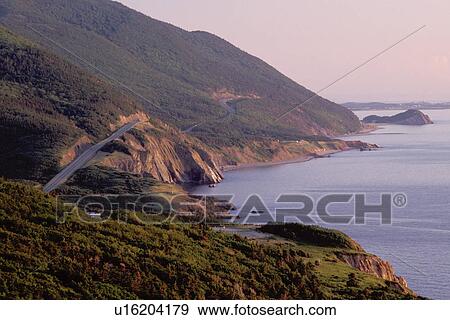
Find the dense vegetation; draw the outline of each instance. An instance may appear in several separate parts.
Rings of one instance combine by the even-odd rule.
[[[58,193],[67,194],[75,194],[79,195],[90,194],[141,194],[148,193],[157,186],[162,186],[163,184],[151,178],[138,175],[100,166],[92,166],[78,170],[58,191]]]
[[[66,223],[56,224],[54,200],[30,187],[4,182],[0,183],[0,298],[7,298],[145,298],[149,299],[240,298],[323,298],[317,277],[313,274],[313,266],[304,262],[301,256],[294,251],[273,247],[267,248],[230,235],[220,234],[203,227],[164,225],[157,226],[141,225],[136,221],[129,223],[108,222],[104,223],[82,223],[74,217],[68,217]]]
[[[114,90],[106,84],[58,58],[37,48],[32,44],[14,35],[0,26],[0,146],[2,146],[0,176],[38,180],[56,172],[59,168],[60,153],[82,135],[99,139],[111,133],[109,124],[117,122],[119,115],[126,115],[140,110],[135,102]]]
[[[142,105],[95,77],[90,75],[79,68],[43,50],[26,40],[0,27],[0,147],[2,151],[0,155],[0,177],[46,182],[60,170],[60,161],[67,155],[70,162],[72,147],[79,141],[96,143],[110,134],[119,121],[125,121],[123,117],[140,112],[140,119],[145,119]],[[205,153],[208,148],[195,137],[181,135],[179,130],[169,126],[161,121],[150,116],[145,132],[135,129],[130,132],[142,145],[146,140],[145,135],[152,138],[157,145],[160,140],[177,141],[178,154],[182,159],[184,154],[180,149],[187,153],[193,149],[200,153]],[[130,154],[124,142],[115,141],[104,147],[102,151],[109,152],[116,151]],[[170,163],[172,155],[167,154],[161,161]]]
[[[56,200],[40,191],[34,187],[0,180],[0,298],[93,299],[197,299],[256,299],[261,298],[284,299],[357,298],[409,298],[413,297],[390,286],[382,280],[360,272],[336,260],[334,253],[335,248],[300,245],[284,242],[265,242],[249,241],[235,235],[216,232],[202,225],[145,224],[135,216],[130,216],[128,220],[99,222],[79,214],[68,215],[64,223],[56,223],[56,212],[61,213],[62,207],[55,208]]]
[[[191,132],[213,146],[236,145],[265,136],[284,139],[285,136],[344,133],[359,129],[359,121],[350,111],[320,97],[315,97],[275,125],[274,119],[296,105],[312,97],[313,93],[289,79],[261,60],[246,53],[214,35],[204,32],[188,32],[168,24],[147,17],[116,2],[105,0],[1,0],[0,5],[0,20],[13,30],[68,58],[93,72],[97,72],[27,27],[31,26],[107,73],[110,78],[119,79],[134,91],[145,97],[143,102],[151,113],[184,129],[196,123],[204,123]],[[236,106],[237,111],[230,121],[222,121],[226,112],[212,97],[213,92],[224,91],[249,98],[240,100]]]
[[[337,230],[328,229],[317,226],[311,225],[296,224],[292,223],[293,224],[268,224],[261,227],[261,231],[285,237],[296,241],[300,243],[316,245],[320,246],[341,248],[354,250],[363,252],[364,251],[361,246],[352,239],[343,233]]]
[[[384,123],[404,125],[420,125],[431,124],[433,123],[430,117],[419,110],[411,109],[391,116],[385,116],[371,115],[364,118],[363,121],[365,123],[379,123],[383,124]]]

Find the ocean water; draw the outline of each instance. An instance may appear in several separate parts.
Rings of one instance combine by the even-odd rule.
[[[391,262],[397,273],[405,278],[411,288],[421,295],[435,299],[450,299],[450,110],[426,110],[436,124],[423,126],[407,126],[387,125],[372,133],[344,138],[351,140],[360,140],[378,144],[383,148],[373,152],[348,151],[335,154],[328,158],[315,159],[308,162],[240,169],[226,173],[224,181],[214,189],[203,186],[197,188],[193,191],[198,194],[222,194],[233,195],[233,202],[239,208],[251,194],[258,194],[272,213],[277,206],[276,200],[280,194],[306,194],[316,199],[325,194],[334,193],[367,193],[369,203],[377,204],[381,193],[403,194],[407,195],[407,206],[393,209],[393,223],[383,226],[375,214],[365,225],[329,225],[325,226],[342,230],[363,245],[366,250]],[[399,111],[373,110],[369,112],[356,112],[360,119],[368,114],[391,115]],[[336,213],[348,213],[352,206],[332,205],[331,212]],[[269,214],[263,214],[251,222],[263,223],[272,220]]]

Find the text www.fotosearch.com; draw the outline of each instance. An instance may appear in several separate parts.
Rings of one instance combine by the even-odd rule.
[[[219,307],[203,306],[198,308],[199,315],[215,315],[219,316],[221,315],[244,316],[263,316],[267,315],[272,316],[272,315],[279,316],[300,316],[315,315],[320,316],[329,315],[333,316],[336,315],[336,307],[303,307],[298,304],[291,306],[270,307],[262,306],[256,306],[235,304],[234,307],[224,306]]]

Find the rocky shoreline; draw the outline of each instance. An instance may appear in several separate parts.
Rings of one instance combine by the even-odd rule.
[[[292,223],[285,225],[267,225],[266,227],[258,225],[228,225],[221,228],[214,228],[218,231],[224,232],[240,236],[249,240],[270,245],[276,243],[285,242],[287,246],[290,242],[302,245],[311,246],[319,248],[336,248],[328,251],[327,256],[335,256],[335,260],[331,258],[329,262],[337,264],[343,263],[349,267],[370,276],[383,280],[388,287],[401,293],[416,298],[421,298],[409,288],[406,280],[397,274],[391,264],[377,256],[366,252],[356,241],[343,233],[330,229],[325,229],[320,227],[314,226],[299,225],[299,227],[308,229],[309,228],[314,229],[314,234],[320,234],[320,232],[328,232],[340,234],[349,244],[347,248],[346,246],[340,247],[331,240],[327,245],[309,242],[301,238],[309,235],[308,230],[304,231],[298,231],[296,235],[292,232],[295,227]]]
[[[244,163],[233,165],[227,165],[221,166],[222,171],[225,172],[237,170],[242,169],[262,167],[266,167],[286,164],[307,162],[308,161],[319,158],[329,157],[334,154],[345,151],[361,149],[359,150],[374,150],[380,148],[378,145],[374,144],[367,143],[360,141],[350,141],[336,140],[340,142],[333,148],[328,149],[320,150],[316,152],[303,155],[294,156],[292,159],[282,160],[274,160],[263,162],[256,162]]]
[[[248,168],[265,167],[295,163],[299,163],[309,161],[318,158],[328,157],[335,153],[357,149],[363,150],[376,149],[381,148],[377,145],[368,143],[361,141],[350,141],[342,140],[342,138],[368,134],[381,128],[376,124],[372,124],[362,123],[361,129],[357,132],[351,133],[337,137],[333,140],[328,141],[319,146],[313,146],[309,147],[305,146],[303,150],[299,150],[298,146],[305,143],[301,141],[278,142],[278,144],[284,144],[282,147],[272,146],[273,150],[280,149],[284,149],[272,156],[277,159],[271,159],[264,161],[254,161],[243,158],[243,161],[233,164],[224,163],[223,159],[219,159],[220,167],[223,172],[225,172]]]

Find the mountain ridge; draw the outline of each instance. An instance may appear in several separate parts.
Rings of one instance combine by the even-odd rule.
[[[198,123],[204,123],[191,133],[211,146],[234,145],[263,137],[281,138],[317,135],[329,136],[357,131],[361,127],[357,117],[342,107],[318,96],[282,74],[259,58],[252,56],[213,34],[201,31],[188,32],[172,25],[151,18],[117,3],[105,0],[84,1],[48,0],[1,0],[0,5],[7,9],[0,20],[5,24],[22,35],[38,41],[43,46],[73,60],[68,54],[48,43],[26,26],[31,26],[76,54],[105,70],[113,77],[122,81],[153,104],[160,106],[164,112],[147,104],[147,111],[158,117],[183,129]],[[221,117],[226,111],[211,97],[216,90],[227,90],[239,95],[256,95],[262,98],[257,100],[247,100],[239,102],[232,123],[222,123],[218,126],[215,120]],[[272,123],[275,118],[289,109],[314,96],[312,100],[301,106],[277,124]],[[85,68],[80,61],[71,61]]]

